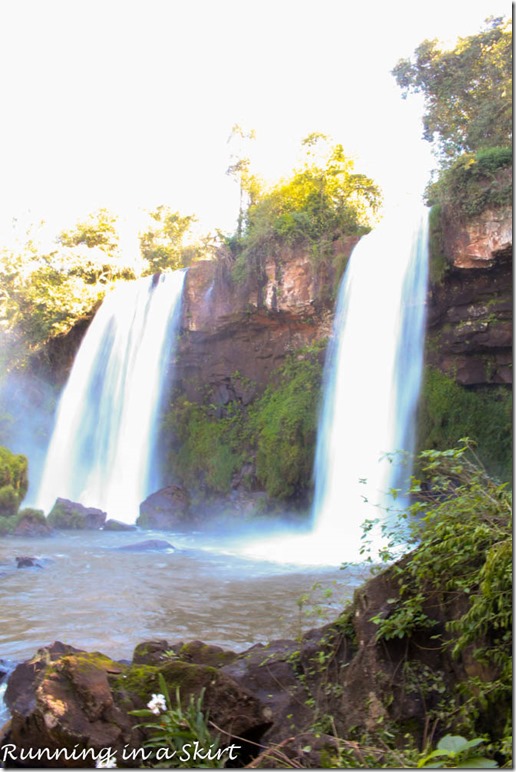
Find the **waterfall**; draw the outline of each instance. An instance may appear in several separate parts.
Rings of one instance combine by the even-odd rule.
[[[372,557],[377,556],[385,542],[380,525],[395,526],[400,510],[408,504],[402,496],[397,499],[391,495],[391,489],[407,484],[410,472],[403,464],[399,451],[413,451],[416,412],[423,361],[427,267],[428,218],[426,212],[412,228],[406,215],[385,220],[377,229],[361,239],[352,254],[340,289],[332,338],[325,366],[323,405],[320,415],[314,473],[313,537],[315,542],[334,546],[343,561],[357,562],[364,542],[362,524],[366,521],[380,520],[368,533]]]
[[[169,348],[176,336],[185,274],[182,270],[119,284],[107,295],[84,337],[59,403],[55,424],[35,505],[48,513],[58,496],[106,511],[110,517],[132,524],[138,515],[140,503],[150,491],[150,477],[154,464],[153,453],[156,440],[156,421],[169,361],[173,358]]]

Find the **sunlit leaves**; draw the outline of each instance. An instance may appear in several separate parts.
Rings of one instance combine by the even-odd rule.
[[[464,152],[473,152],[486,147],[511,145],[512,135],[512,27],[510,19],[493,18],[486,21],[485,27],[479,34],[459,39],[453,50],[443,50],[437,40],[424,40],[416,50],[412,59],[401,59],[392,72],[405,95],[411,92],[424,94],[425,99],[424,138],[434,143],[438,154],[444,163]]]

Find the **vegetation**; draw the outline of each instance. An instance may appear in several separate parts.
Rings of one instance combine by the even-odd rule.
[[[510,480],[512,473],[512,401],[510,392],[503,387],[492,387],[474,391],[466,389],[435,368],[428,366],[425,370],[419,410],[418,435],[419,449],[439,450],[443,451],[456,445],[460,438],[468,436],[475,442],[478,456],[490,472],[504,480]]]
[[[210,732],[208,718],[203,711],[204,688],[197,697],[190,695],[187,705],[183,708],[179,686],[176,689],[175,700],[171,699],[165,679],[160,672],[158,676],[161,693],[153,695],[146,709],[131,711],[132,715],[147,719],[144,723],[137,725],[145,730],[151,736],[144,742],[143,747],[152,750],[145,758],[145,766],[150,767],[185,768],[224,768],[228,759],[227,750],[219,747],[218,738]]]
[[[186,266],[184,240],[196,219],[193,215],[183,216],[177,211],[172,211],[169,207],[162,205],[149,213],[151,220],[151,226],[139,236],[140,242],[141,254],[146,264],[144,274],[151,274],[167,270],[175,270]]]
[[[413,481],[412,492],[416,499],[410,510],[413,527],[413,539],[417,547],[408,558],[393,566],[398,575],[399,596],[392,599],[390,613],[373,619],[378,626],[377,639],[407,638],[422,630],[440,625],[434,615],[450,619],[441,635],[433,635],[433,646],[449,652],[455,657],[473,658],[477,668],[461,683],[461,693],[455,705],[448,704],[445,716],[439,719],[446,722],[444,729],[467,732],[478,731],[478,720],[491,732],[491,740],[498,741],[511,732],[510,721],[512,661],[512,497],[506,484],[500,484],[489,477],[474,455],[468,442],[464,440],[458,447],[444,451],[426,450],[419,454],[420,476]],[[484,725],[489,715],[489,728]]]
[[[321,357],[322,345],[315,345],[292,354],[274,376],[271,384],[262,395],[247,407],[236,400],[223,407],[212,403],[209,394],[203,405],[188,402],[184,397],[175,397],[165,419],[165,431],[176,438],[170,451],[168,474],[186,486],[209,493],[226,493],[230,491],[233,477],[247,463],[253,470],[244,482],[250,488],[257,485],[266,491],[269,496],[281,500],[303,499],[310,486],[322,370]],[[234,380],[237,384],[240,376],[235,373]]]
[[[393,74],[404,95],[421,92],[425,97],[424,138],[433,144],[442,163],[446,165],[464,153],[475,153],[479,150],[496,146],[511,147],[512,138],[512,21],[501,18],[490,18],[480,33],[466,38],[460,38],[453,49],[444,51],[436,40],[425,40],[417,48],[412,59],[401,59],[394,69]]]
[[[249,202],[241,237],[238,233],[229,243],[236,257],[235,277],[239,278],[261,270],[263,259],[267,256],[278,257],[280,249],[301,245],[307,248],[315,259],[321,260],[331,255],[333,242],[344,234],[364,233],[369,230],[381,202],[380,191],[370,178],[354,171],[354,162],[345,155],[342,144],[331,145],[328,137],[314,132],[304,140],[305,159],[303,165],[295,171],[290,179],[282,181],[267,191],[259,192],[255,178],[249,175],[241,178],[249,193]]]
[[[28,465],[27,458],[20,454],[15,454],[4,447],[0,447],[0,517],[11,517],[16,515],[20,504],[27,492],[28,486]]]
[[[513,194],[512,177],[512,149],[505,147],[492,147],[472,153],[465,153],[444,170],[437,181],[429,185],[426,192],[429,205],[437,204],[446,206],[448,210],[463,218],[471,218],[480,214],[487,208],[511,206]]]
[[[28,353],[41,347],[51,338],[67,332],[81,319],[89,315],[102,298],[107,288],[117,280],[135,278],[134,270],[124,261],[116,250],[118,241],[114,231],[114,219],[103,209],[70,231],[61,233],[55,247],[49,248],[42,243],[39,234],[28,233],[21,247],[0,249],[0,331],[3,335],[2,356],[5,360],[4,369],[10,370],[21,364]]]

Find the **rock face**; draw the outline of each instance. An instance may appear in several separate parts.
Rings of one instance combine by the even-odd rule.
[[[282,363],[289,352],[326,337],[331,331],[334,297],[339,276],[337,267],[346,261],[359,238],[354,236],[334,242],[334,259],[317,265],[305,250],[286,250],[280,261],[268,256],[258,275],[254,274],[246,281],[233,281],[232,276],[233,262],[226,256],[214,262],[199,262],[190,268],[185,281],[182,330],[176,364],[177,385],[190,400],[199,401],[209,389],[216,404],[224,405],[236,399],[246,404],[268,385],[272,371]]]
[[[430,287],[428,305],[428,333],[427,360],[465,387],[512,383],[512,214],[510,208],[497,211],[487,211],[473,220],[465,222],[447,219],[446,214],[442,217],[443,238],[442,247],[446,261],[446,269],[440,281]]]
[[[102,528],[106,520],[107,514],[98,508],[86,507],[79,503],[60,498],[58,498],[48,516],[49,524],[58,529],[89,529],[96,530]]]
[[[188,517],[189,511],[189,502],[187,492],[179,485],[170,485],[152,494],[140,504],[140,514],[136,524],[142,528],[164,530],[178,530],[186,525],[191,526],[191,521]]]

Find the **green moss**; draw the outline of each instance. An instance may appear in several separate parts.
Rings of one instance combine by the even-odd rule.
[[[165,475],[180,482],[192,491],[222,494],[230,492],[233,476],[247,464],[250,470],[242,483],[250,489],[260,487],[271,497],[283,500],[301,499],[309,492],[315,445],[317,416],[322,375],[323,343],[294,352],[282,367],[273,374],[270,385],[263,394],[247,407],[236,401],[223,406],[213,404],[208,394],[203,404],[195,404],[182,397],[175,398],[165,419],[165,430],[174,437],[174,444],[169,453],[169,466]]]
[[[478,455],[489,472],[508,481],[512,474],[512,400],[510,392],[505,387],[489,387],[473,391],[459,385],[452,379],[433,367],[426,367],[420,401],[418,431],[418,448],[424,449],[444,450],[457,444],[461,438],[468,437],[476,443]]]
[[[134,695],[139,699],[146,703],[152,693],[156,693],[159,687],[158,674],[159,670],[156,666],[146,665],[131,665],[120,675],[113,679],[112,687],[115,692],[123,693],[127,695]]]
[[[310,487],[316,437],[317,419],[322,377],[322,344],[305,349],[292,356],[281,370],[276,384],[269,386],[261,398],[255,403],[250,421],[256,449],[256,474],[269,496],[284,500],[303,496]]]
[[[429,280],[432,285],[441,284],[448,269],[448,262],[443,251],[442,212],[442,206],[436,205],[431,208],[429,216]]]

